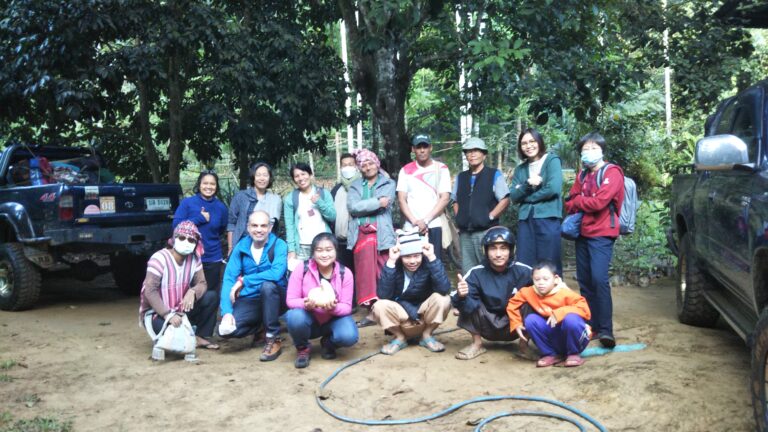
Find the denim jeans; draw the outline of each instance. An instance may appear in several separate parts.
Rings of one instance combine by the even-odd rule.
[[[478,231],[474,232],[460,232],[461,260],[462,258],[462,273],[465,275],[472,268],[482,263],[484,258],[484,251],[482,245],[482,240],[485,234],[485,231]]]
[[[609,281],[609,269],[612,256],[613,247],[615,239],[607,237],[596,237],[592,238],[580,237],[575,241],[576,253],[577,278],[582,296],[587,300],[591,313],[591,319],[589,323],[598,335],[613,335],[612,316],[612,304],[611,289]]]
[[[358,330],[355,321],[351,315],[335,317],[323,324],[319,324],[312,314],[312,313],[303,309],[290,309],[286,315],[286,321],[288,330],[296,347],[304,347],[308,345],[310,339],[321,337],[328,337],[333,345],[337,347],[348,347],[354,345],[358,340]]]
[[[262,325],[265,327],[267,337],[274,337],[278,336],[280,332],[279,317],[282,312],[286,310],[286,288],[278,285],[272,282],[267,281],[262,283],[259,298],[238,298],[233,305],[233,314],[236,324],[236,330],[232,333],[222,337],[229,338],[240,338],[255,333]]]
[[[533,266],[542,259],[547,259],[553,262],[557,269],[556,273],[562,276],[561,242],[560,227],[560,219],[555,217],[534,219],[532,211],[528,219],[518,221],[518,229],[516,253],[516,260],[529,266]]]

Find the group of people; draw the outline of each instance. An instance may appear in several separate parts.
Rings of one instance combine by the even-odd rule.
[[[541,354],[537,366],[580,366],[583,361],[579,355],[593,337],[607,347],[615,346],[612,325],[612,305],[608,273],[613,243],[619,233],[613,217],[623,200],[623,172],[612,163],[599,177],[595,175],[604,165],[605,140],[596,132],[582,137],[577,146],[584,167],[564,201],[567,213],[583,212],[581,235],[576,241],[577,275],[581,296],[563,284],[560,244],[560,224],[563,214],[561,162],[558,156],[548,151],[539,132],[529,128],[520,135],[517,148],[522,161],[508,186],[500,170],[485,165],[488,149],[482,139],[470,138],[461,146],[470,168],[458,174],[452,184],[448,166],[431,158],[432,144],[428,135],[418,134],[411,140],[414,161],[401,168],[396,181],[382,169],[378,156],[366,149],[340,156],[341,180],[331,191],[315,184],[311,167],[300,162],[289,167],[295,188],[282,198],[270,190],[274,179],[271,166],[259,161],[250,170],[251,187],[236,194],[228,207],[217,198],[218,176],[209,170],[200,174],[192,196],[183,200],[175,213],[173,235],[167,247],[150,257],[142,291],[140,312],[152,314],[156,332],[167,322],[178,327],[184,314],[195,325],[198,348],[219,349],[212,339],[219,313],[218,335],[225,339],[253,336],[254,344],[264,343],[260,361],[273,361],[283,352],[279,318],[283,315],[296,350],[296,368],[308,367],[311,357],[311,339],[319,338],[323,359],[335,358],[337,348],[356,344],[360,327],[377,324],[393,337],[380,351],[392,356],[412,342],[434,353],[446,350],[433,334],[453,309],[458,315],[458,326],[471,334],[472,342],[455,354],[457,359],[470,360],[484,353],[483,339],[494,341],[520,340],[520,350],[527,350],[531,338]],[[462,272],[453,288],[441,258],[445,208],[451,203],[461,242]],[[511,201],[519,205],[517,238],[498,222]],[[396,230],[392,218],[396,198],[403,217],[403,229]],[[357,322],[351,317],[356,306],[367,310],[366,317]],[[285,228],[285,240],[275,235],[281,220]],[[226,232],[227,250],[225,254],[221,240]]]

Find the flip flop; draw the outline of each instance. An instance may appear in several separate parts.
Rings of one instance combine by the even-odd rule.
[[[407,346],[407,342],[403,341],[399,341],[398,339],[392,339],[389,343],[383,346],[380,351],[382,354],[389,355],[393,355],[395,354]]]
[[[210,342],[206,343],[208,344],[199,344],[197,345],[199,348],[211,350],[219,350],[220,348],[220,346],[218,344]]]
[[[536,366],[540,368],[545,367],[554,366],[559,364],[565,360],[561,357],[552,355],[548,355],[542,357],[537,361]]]
[[[435,337],[431,336],[430,337],[423,339],[419,342],[419,345],[425,348],[431,352],[442,352],[445,350],[445,346],[434,338]]]
[[[487,352],[486,348],[484,347],[477,348],[473,345],[469,345],[458,352],[455,356],[456,359],[463,360],[470,360],[475,358]]]
[[[577,367],[583,365],[585,361],[584,360],[580,355],[576,354],[572,355],[569,355],[565,361],[564,364],[565,367]]]

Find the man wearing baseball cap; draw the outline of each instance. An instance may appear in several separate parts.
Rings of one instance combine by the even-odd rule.
[[[397,196],[401,211],[404,217],[403,231],[417,230],[421,235],[427,236],[434,249],[435,255],[441,259],[442,245],[442,231],[441,216],[450,199],[451,179],[448,167],[443,163],[433,160],[431,156],[432,148],[430,137],[425,134],[416,134],[412,140],[412,151],[416,159],[407,164],[400,170],[397,181]]]
[[[389,258],[381,273],[378,283],[377,292],[379,299],[373,306],[373,318],[385,330],[395,337],[381,349],[382,354],[393,355],[408,345],[406,339],[420,337],[419,345],[432,352],[442,352],[446,348],[431,335],[445,319],[450,309],[450,282],[440,259],[436,257],[432,244],[423,240],[417,231],[407,232],[400,231],[397,244],[389,250]]]
[[[481,244],[485,230],[493,226],[499,225],[499,217],[509,205],[509,190],[503,175],[498,169],[489,167],[484,164],[488,152],[486,144],[479,138],[473,137],[466,140],[462,148],[469,165],[469,169],[458,174],[454,183],[452,194],[453,207],[456,218],[456,224],[459,230],[462,256],[462,273],[466,274],[470,269],[480,264],[484,257]]]

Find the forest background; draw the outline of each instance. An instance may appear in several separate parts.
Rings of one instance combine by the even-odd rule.
[[[392,174],[410,159],[409,137],[415,132],[431,134],[435,157],[447,163],[454,174],[461,169],[461,116],[472,116],[471,132],[490,144],[489,163],[510,173],[518,161],[516,141],[521,128],[536,127],[570,170],[579,168],[574,143],[586,132],[599,131],[608,139],[607,157],[637,181],[642,201],[636,233],[620,240],[613,266],[632,282],[645,283],[674,267],[674,258],[666,249],[668,187],[677,168],[691,162],[695,142],[718,101],[763,78],[768,60],[765,32],[728,25],[714,16],[722,2],[683,0],[546,0],[533,2],[520,0],[299,0],[295,1],[137,0],[3,0],[0,6],[0,144],[90,145],[104,154],[116,176],[125,181],[181,182],[185,189],[201,169],[215,167],[222,177],[222,198],[224,202],[247,182],[247,167],[257,159],[272,163],[287,189],[287,163],[312,160],[318,178],[336,181],[336,149],[347,150],[346,127],[361,124],[363,146],[380,154]],[[671,72],[671,122],[669,130],[665,121],[665,67]],[[342,61],[342,42],[347,44],[348,68]],[[346,98],[362,101],[345,111]],[[345,42],[339,35],[342,21],[347,35]],[[515,225],[513,210],[505,223]]]

